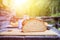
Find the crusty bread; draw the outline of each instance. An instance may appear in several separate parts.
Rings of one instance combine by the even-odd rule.
[[[43,20],[33,19],[35,18],[32,18],[24,20],[22,26],[23,24],[22,28],[22,32],[45,32],[43,31],[47,30],[47,28],[44,21]]]
[[[13,22],[15,23],[11,22],[11,26],[14,27],[18,27],[18,22]]]

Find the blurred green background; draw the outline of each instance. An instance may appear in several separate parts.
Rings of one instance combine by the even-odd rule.
[[[10,9],[11,8],[11,9],[14,9],[16,11],[16,16],[20,17],[25,15],[28,15],[33,17],[36,17],[36,16],[60,16],[60,0],[20,0],[20,1],[19,0],[13,0],[13,1],[12,0],[5,0],[5,1],[4,0],[0,0],[0,7],[2,6],[2,7],[8,7]],[[15,2],[15,3],[14,2]],[[19,3],[20,2],[20,3]],[[15,4],[16,4],[16,5]],[[3,5],[3,6],[2,5]]]

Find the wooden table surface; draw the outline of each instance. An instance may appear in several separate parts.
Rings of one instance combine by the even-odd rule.
[[[15,28],[9,28],[4,31],[1,31],[0,34],[0,40],[60,40],[60,36],[59,38],[57,35],[58,34],[50,30],[46,30],[45,32],[30,32],[24,33],[19,30],[21,29]]]
[[[23,33],[25,32],[20,32],[22,31],[17,28],[11,28],[9,29],[4,29],[7,31],[4,31],[0,32],[0,35],[33,35],[31,36],[36,35],[57,35],[57,33],[53,32],[55,31],[47,30],[43,32],[27,32]]]

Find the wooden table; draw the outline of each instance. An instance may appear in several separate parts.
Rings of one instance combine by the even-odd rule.
[[[60,37],[57,36],[55,32],[48,30],[44,32],[32,32],[28,33],[30,32],[26,33],[21,33],[19,29],[17,28],[8,28],[6,31],[0,32],[0,40],[60,40]],[[8,31],[7,32],[7,30],[8,30]],[[12,30],[12,31],[11,32],[11,30]]]

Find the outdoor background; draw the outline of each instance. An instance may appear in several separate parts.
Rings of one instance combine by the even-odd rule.
[[[17,17],[21,17],[25,15],[32,16],[32,17],[41,16],[60,16],[60,0],[19,0],[21,1],[17,0],[0,0],[0,11],[2,7],[4,9],[2,10],[8,9],[9,11],[13,10],[11,11],[17,14],[16,15]]]

